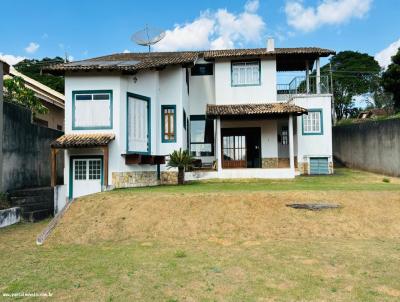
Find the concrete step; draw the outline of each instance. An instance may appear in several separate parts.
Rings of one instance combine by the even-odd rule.
[[[23,211],[22,215],[24,219],[29,221],[30,222],[36,222],[44,219],[50,216],[52,216],[51,215],[50,211],[46,209],[47,210],[40,210],[24,212]]]
[[[12,205],[22,206],[34,203],[46,203],[50,205],[51,204],[51,200],[49,197],[45,196],[31,196],[27,197],[10,197],[10,201]]]
[[[22,197],[41,196],[53,196],[53,189],[50,187],[41,187],[37,188],[32,188],[16,190],[8,192],[10,197]]]

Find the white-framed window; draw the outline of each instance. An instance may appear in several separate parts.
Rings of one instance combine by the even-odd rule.
[[[127,151],[134,153],[141,153],[146,154],[150,153],[150,108],[150,98],[128,92],[127,97]]]
[[[231,82],[232,86],[243,86],[260,85],[260,61],[250,61],[246,62],[232,62],[231,69]]]
[[[102,90],[100,91],[74,91],[73,94],[73,129],[112,129],[112,90]]]
[[[306,135],[319,135],[323,134],[322,114],[322,110],[320,109],[310,109],[309,108],[308,113],[309,114],[303,115],[303,134]]]

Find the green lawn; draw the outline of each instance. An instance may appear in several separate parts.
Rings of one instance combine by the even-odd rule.
[[[35,246],[35,239],[48,221],[32,224],[24,223],[0,230],[0,301],[16,300],[3,297],[3,293],[32,293],[51,292],[54,297],[41,299],[45,301],[398,301],[400,297],[400,179],[391,178],[389,183],[383,182],[383,176],[339,168],[337,175],[328,177],[303,177],[290,181],[265,181],[205,182],[176,187],[172,186],[121,190],[98,194],[78,200],[74,203],[55,232],[43,246]],[[284,205],[290,200],[339,202],[343,209],[314,212],[290,209]],[[25,297],[20,300],[38,301],[38,298]]]

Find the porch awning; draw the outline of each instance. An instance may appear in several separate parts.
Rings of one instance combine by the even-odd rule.
[[[97,134],[66,134],[53,141],[51,144],[51,147],[57,149],[83,148],[94,147],[98,147],[107,146],[111,141],[115,139],[115,135],[111,133],[107,134],[103,133]]]
[[[236,116],[271,116],[292,114],[297,115],[301,115],[307,113],[306,109],[299,106],[287,103],[263,103],[259,104],[246,104],[224,105],[219,105],[207,104],[206,113],[208,118]]]

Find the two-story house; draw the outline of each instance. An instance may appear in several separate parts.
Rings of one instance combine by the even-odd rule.
[[[167,168],[168,154],[179,148],[188,149],[197,159],[198,169],[186,173],[186,179],[229,178],[292,178],[300,174],[328,174],[333,172],[331,134],[331,95],[326,77],[320,75],[320,58],[335,54],[332,50],[317,48],[275,48],[273,40],[268,40],[266,48],[171,52],[129,53],[116,54],[75,62],[51,66],[49,70],[54,73],[63,73],[65,77],[65,135],[52,144],[52,168],[56,168],[55,155],[60,149],[65,151],[65,194],[72,198],[112,188],[152,185],[173,182],[176,178],[176,171]],[[297,77],[287,85],[277,84],[279,72],[302,71],[305,76]]]

